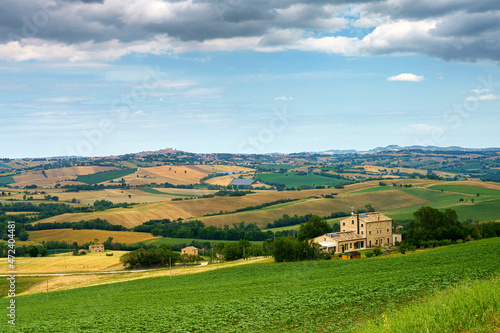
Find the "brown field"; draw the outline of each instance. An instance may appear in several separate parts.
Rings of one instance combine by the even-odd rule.
[[[104,171],[115,170],[118,168],[114,167],[89,166],[76,166],[72,167],[53,169],[45,170],[46,178],[41,171],[30,172],[17,176],[13,177],[16,182],[16,185],[21,186],[30,185],[35,184],[39,186],[52,186],[59,182],[63,184],[84,184],[82,183],[74,181],[78,175],[86,175]]]
[[[113,224],[119,224],[129,228],[143,223],[151,219],[162,219],[167,218],[171,219],[200,217],[206,214],[212,214],[221,211],[233,211],[240,208],[259,205],[266,202],[270,202],[282,199],[302,199],[323,194],[340,193],[359,190],[371,187],[378,186],[378,181],[350,185],[343,189],[325,189],[297,191],[265,191],[240,197],[220,197],[200,199],[176,201],[170,201],[140,205],[127,209],[118,208],[109,210],[102,212],[71,214],[65,214],[45,219],[39,222],[74,222],[96,218],[102,218]],[[406,183],[421,183],[425,184],[425,180],[407,180]]]
[[[291,216],[296,215],[300,216],[309,213],[321,216],[327,216],[334,212],[342,211],[348,213],[351,211],[351,206],[355,209],[363,208],[365,204],[370,203],[377,210],[385,210],[429,204],[429,201],[425,200],[397,190],[380,192],[376,194],[370,193],[350,193],[340,194],[334,199],[315,198],[295,203],[287,204],[283,207],[277,206],[278,208],[235,213],[235,214],[211,216],[199,218],[208,226],[212,225],[220,227],[237,222],[244,221],[248,223],[255,222],[260,227],[265,227],[268,223],[281,218],[283,214],[287,214]]]
[[[70,253],[66,253],[35,258],[27,257],[20,257],[16,258],[16,269],[18,274],[53,273],[89,272],[123,269],[123,265],[119,261],[121,255],[127,253],[127,251],[108,251],[105,253],[113,253],[113,256],[107,256],[103,253],[87,253],[87,255],[78,256],[74,256]],[[6,272],[8,269],[8,263],[7,258],[0,258],[0,272]]]
[[[169,276],[171,271],[165,269],[161,269],[144,272],[126,272],[115,274],[61,276],[49,278],[49,291],[65,290],[98,285],[121,282],[139,279]],[[240,260],[223,263],[208,265],[189,267],[181,267],[172,269],[171,276],[176,276],[200,273],[228,267],[257,263],[268,263],[273,260],[269,258],[257,258],[249,260]],[[47,283],[45,280],[35,284],[19,294],[22,295],[41,293],[45,292],[47,287]]]
[[[188,184],[199,183],[200,179],[207,176],[211,172],[202,172],[198,170],[191,169],[189,166],[174,166],[167,165],[163,166],[147,168],[144,171],[154,174],[158,176],[172,179],[176,181],[184,184]]]
[[[176,196],[170,197],[166,195],[147,193],[139,189],[131,189],[127,190],[115,189],[104,189],[106,190],[94,191],[68,192],[61,192],[54,195],[59,196],[59,200],[69,202],[74,198],[78,200],[83,204],[92,204],[97,200],[107,200],[116,203],[126,202],[129,203],[146,203],[166,201]],[[128,195],[132,195],[129,199]]]
[[[196,165],[195,167],[208,173],[220,172],[229,171],[238,171],[249,172],[253,172],[256,170],[251,168],[238,166],[228,165]],[[192,167],[194,166],[190,166],[188,167]]]
[[[192,189],[172,188],[154,188],[155,190],[171,194],[177,194],[198,195],[203,195],[212,194],[216,192],[217,192],[217,190],[199,189]]]
[[[149,233],[145,233],[121,231],[117,231],[99,230],[95,229],[91,230],[56,229],[47,230],[29,231],[29,240],[39,243],[43,241],[65,241],[69,243],[77,242],[79,244],[84,244],[97,239],[101,242],[106,241],[109,237],[113,237],[113,242],[131,244],[152,239],[161,238],[153,236]]]

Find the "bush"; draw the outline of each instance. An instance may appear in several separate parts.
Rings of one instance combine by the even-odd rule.
[[[370,258],[374,256],[375,255],[373,251],[367,251],[366,253],[365,251],[365,256],[368,258]]]
[[[382,250],[378,248],[376,248],[373,250],[373,254],[376,256],[379,256],[383,254]]]
[[[88,253],[85,251],[83,251],[78,254],[79,255],[85,255]]]

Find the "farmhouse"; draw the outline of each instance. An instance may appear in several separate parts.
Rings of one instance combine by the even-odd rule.
[[[95,245],[89,245],[89,252],[104,252],[104,245],[102,244],[99,244]]]
[[[194,255],[198,256],[198,248],[197,248],[193,246],[191,246],[181,249],[181,254]]]
[[[350,217],[340,220],[340,228],[341,232],[324,234],[313,239],[314,243],[318,243],[323,251],[348,252],[369,248],[376,246],[390,246],[394,244],[396,240],[401,241],[401,235],[393,234],[392,229],[392,219],[380,213],[376,212],[375,213],[357,214],[352,214]]]

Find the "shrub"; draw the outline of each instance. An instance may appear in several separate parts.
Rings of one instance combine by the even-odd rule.
[[[373,254],[376,256],[379,256],[383,254],[382,250],[378,248],[376,248],[373,250]]]
[[[368,258],[370,258],[374,256],[374,254],[375,256],[374,251],[367,251],[366,253],[365,251],[365,256]]]

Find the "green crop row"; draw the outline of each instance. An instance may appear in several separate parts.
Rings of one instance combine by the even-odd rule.
[[[488,278],[500,274],[500,239],[494,238],[417,253],[410,253],[405,255],[370,259],[297,262],[278,264],[253,264],[214,270],[197,274],[146,279],[50,293],[48,303],[44,293],[16,298],[16,327],[9,327],[9,331],[30,332],[270,332],[331,332],[355,330],[362,323],[375,318],[384,311],[391,311],[443,289],[465,280]],[[0,316],[4,317],[8,300],[3,298],[0,303]],[[7,332],[7,320],[1,320],[0,331]]]

